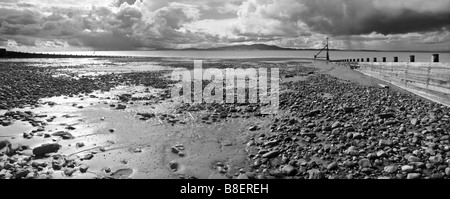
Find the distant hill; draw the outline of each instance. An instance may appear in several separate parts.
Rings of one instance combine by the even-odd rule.
[[[195,48],[175,49],[158,49],[161,50],[202,50],[228,51],[240,51],[259,50],[297,50],[299,49],[289,48],[284,48],[277,46],[273,45],[259,44],[253,44],[251,45],[239,45],[227,46],[212,48]]]
[[[251,45],[236,45],[219,47],[211,48],[196,48],[174,49],[170,48],[158,49],[155,50],[167,50],[188,51],[247,51],[256,50],[254,51],[261,50],[288,50],[309,51],[309,50],[318,51],[322,49],[304,48],[299,49],[297,48],[288,48],[280,47],[275,45],[257,44],[253,44]],[[356,51],[377,52],[430,52],[449,53],[450,51],[429,51],[407,50],[396,50],[388,51],[380,50],[358,49],[333,49],[331,48],[328,50],[333,51]]]

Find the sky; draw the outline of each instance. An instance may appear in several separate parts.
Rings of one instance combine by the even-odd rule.
[[[34,51],[105,50],[149,50],[163,48],[207,48],[232,45],[264,44],[295,48],[322,48],[326,37],[330,37],[330,48],[345,49],[450,51],[450,0],[297,0],[0,0],[0,46],[12,50]]]

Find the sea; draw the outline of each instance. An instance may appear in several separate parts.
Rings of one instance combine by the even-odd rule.
[[[43,52],[40,53],[60,54],[81,55],[117,56],[151,57],[182,58],[209,59],[238,59],[261,58],[276,58],[309,59],[313,59],[318,52],[314,50],[260,50],[238,51],[225,51],[203,50],[165,50],[163,51],[91,51]],[[369,57],[371,61],[376,57],[379,62],[382,60],[382,57],[386,57],[388,62],[393,62],[394,57],[398,57],[400,62],[408,62],[410,55],[415,55],[416,62],[431,62],[433,54],[439,54],[439,60],[443,63],[450,63],[450,52],[445,53],[443,52],[399,52],[377,51],[330,51],[329,54],[331,60],[350,59],[359,59],[363,58],[365,62]],[[324,60],[325,55],[323,51],[318,57]]]

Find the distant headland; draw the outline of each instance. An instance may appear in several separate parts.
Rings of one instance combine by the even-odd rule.
[[[124,57],[122,56],[111,56],[91,55],[80,55],[64,54],[60,54],[54,53],[56,54],[42,53],[23,52],[9,51],[5,50],[7,49],[1,48],[0,49],[0,58],[6,59],[11,58],[111,58]]]

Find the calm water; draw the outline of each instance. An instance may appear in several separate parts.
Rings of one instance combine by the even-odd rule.
[[[300,58],[311,59],[319,51],[272,51],[269,50],[265,51],[99,51],[95,51],[50,52],[46,52],[49,53],[65,54],[88,55],[120,56],[156,57],[187,58],[242,58]],[[387,61],[393,61],[394,56],[399,56],[399,62],[405,62],[409,61],[409,55],[416,55],[416,62],[430,62],[431,60],[432,52],[378,52],[356,51],[330,51],[330,59],[334,60],[343,59],[364,58],[365,61],[368,57],[372,60],[375,56],[380,62],[383,57],[387,57]],[[450,53],[438,53],[440,58],[440,62],[450,63]]]

